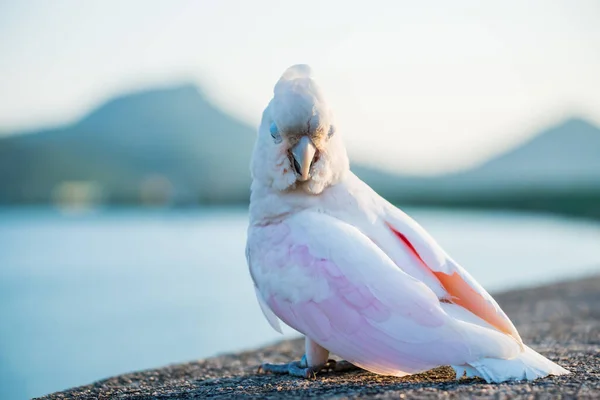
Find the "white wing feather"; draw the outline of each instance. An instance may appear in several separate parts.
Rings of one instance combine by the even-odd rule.
[[[385,254],[357,229],[336,219],[312,212],[301,212],[275,227],[253,227],[249,239],[252,275],[264,300],[279,318],[332,352],[371,371],[384,374],[400,375],[422,371],[442,364],[463,364],[483,358],[512,358],[521,351],[514,340],[498,331],[450,317],[441,307],[437,297],[427,286],[403,272]],[[274,236],[278,245],[270,243]]]

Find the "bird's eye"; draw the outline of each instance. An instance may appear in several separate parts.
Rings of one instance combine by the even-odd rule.
[[[331,124],[329,130],[328,134],[328,138],[331,138],[335,133],[335,127],[332,125]]]
[[[276,122],[272,122],[270,126],[270,133],[275,142],[276,143],[280,143],[282,139],[277,126],[275,123]]]

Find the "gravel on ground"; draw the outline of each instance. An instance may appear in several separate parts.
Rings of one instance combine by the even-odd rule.
[[[515,324],[525,342],[533,348],[571,371],[569,376],[549,377],[530,382],[514,382],[498,384],[488,384],[480,379],[462,379],[457,381],[450,367],[440,367],[424,373],[399,378],[380,376],[363,371],[340,373],[325,373],[312,380],[257,373],[257,368],[262,362],[281,363],[300,358],[303,351],[303,340],[289,340],[251,351],[217,356],[203,360],[117,376],[88,385],[48,395],[42,399],[156,399],[245,398],[250,399],[333,398],[337,399],[356,398],[393,399],[402,398],[491,398],[495,399],[522,398],[600,398],[600,275],[574,281],[558,283],[530,289],[517,290],[496,294],[496,299]]]

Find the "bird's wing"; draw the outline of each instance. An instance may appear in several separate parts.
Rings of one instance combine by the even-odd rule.
[[[303,211],[278,224],[251,228],[249,236],[249,254],[251,274],[263,299],[279,318],[332,352],[368,370],[382,374],[401,375],[425,370],[438,365],[459,365],[485,357],[504,358],[514,357],[521,350],[512,338],[482,324],[464,321],[453,317],[445,311],[435,294],[424,284],[405,273],[377,246],[356,228],[330,216],[310,211]]]
[[[464,308],[490,324],[500,331],[513,337],[523,347],[521,338],[513,324],[497,303],[485,289],[462,267],[449,256],[444,251],[428,233],[415,221],[399,209],[386,202],[382,216],[386,233],[394,236],[398,245],[408,254],[412,268],[419,268],[423,272],[434,276],[446,293],[443,299]],[[404,265],[397,265],[404,270]]]

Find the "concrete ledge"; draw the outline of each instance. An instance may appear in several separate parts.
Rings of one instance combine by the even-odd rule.
[[[338,398],[368,397],[377,398],[426,398],[489,397],[501,399],[515,397],[535,397],[554,398],[559,397],[600,398],[600,275],[531,289],[510,291],[494,296],[516,325],[525,342],[535,349],[573,372],[570,376],[551,377],[528,383],[487,384],[479,379],[454,380],[454,375],[450,367],[442,367],[421,374],[400,378],[378,376],[364,371],[341,374],[325,374],[312,381],[256,373],[257,367],[262,362],[285,362],[301,357],[304,343],[300,340],[285,341],[252,351],[219,356],[204,360],[122,375],[88,385],[49,395],[42,399],[173,399],[220,398],[297,398],[301,397]]]

